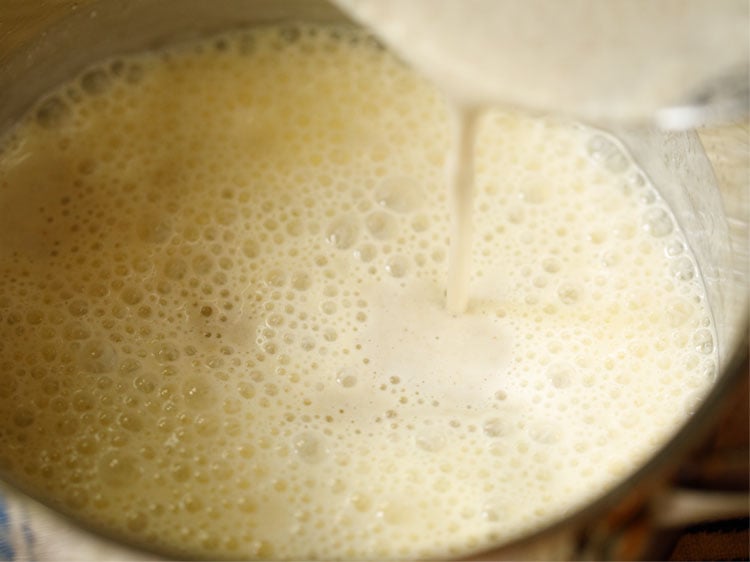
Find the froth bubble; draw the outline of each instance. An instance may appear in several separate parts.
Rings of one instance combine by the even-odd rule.
[[[422,430],[415,438],[415,444],[421,449],[428,452],[435,452],[444,448],[446,444],[445,436],[438,430],[431,429],[429,430]]]
[[[354,387],[357,383],[357,376],[351,369],[347,368],[343,368],[338,371],[336,378],[336,382],[344,388],[349,388]]]
[[[170,342],[162,342],[157,348],[155,353],[155,357],[161,362],[173,362],[178,360],[180,356],[180,352],[176,345]]]
[[[348,249],[356,242],[359,232],[359,227],[356,219],[348,216],[344,216],[336,219],[330,224],[326,232],[326,240],[333,246],[339,249]]]
[[[174,280],[181,280],[185,275],[187,273],[188,267],[186,262],[180,258],[170,258],[165,262],[164,269],[164,273],[167,278]]]
[[[152,215],[146,215],[138,222],[136,229],[138,237],[144,242],[153,243],[162,243],[168,240],[172,232],[171,226],[160,216]]]
[[[90,95],[97,95],[105,92],[109,86],[110,82],[110,76],[104,69],[94,69],[84,73],[80,80],[81,88],[84,92]]]
[[[549,195],[547,186],[540,183],[530,183],[523,185],[520,191],[520,197],[524,202],[532,204],[540,204],[545,202]]]
[[[184,397],[187,404],[191,407],[202,409],[208,408],[215,403],[217,399],[216,392],[210,381],[205,378],[197,376],[191,376],[184,381],[182,391]]]
[[[130,305],[135,305],[139,303],[143,298],[143,293],[141,289],[134,286],[124,287],[121,293],[121,297],[124,302]]]
[[[549,257],[542,260],[542,266],[545,272],[554,274],[560,271],[561,267],[560,261],[557,258]]]
[[[75,410],[82,412],[88,411],[93,409],[96,405],[96,401],[92,395],[88,391],[84,390],[78,390],[73,396],[72,401],[72,405]]]
[[[361,512],[365,512],[372,508],[373,503],[370,497],[366,494],[356,493],[351,496],[349,500],[351,504],[357,511]]]
[[[140,479],[141,475],[141,469],[136,459],[130,455],[118,452],[111,452],[103,456],[99,462],[98,467],[99,476],[104,483],[113,487],[126,487],[132,485]]]
[[[305,291],[311,286],[312,282],[310,275],[305,272],[298,272],[292,275],[291,284],[294,289],[301,291]]]
[[[684,281],[690,281],[695,275],[695,270],[690,258],[683,256],[673,261],[670,265],[670,271],[675,278]]]
[[[411,225],[415,232],[423,232],[427,230],[430,226],[430,220],[428,216],[423,214],[419,214],[412,220]]]
[[[387,272],[392,276],[396,278],[404,277],[407,274],[409,266],[409,262],[407,258],[401,255],[395,255],[388,259],[385,266]]]
[[[562,303],[569,305],[575,304],[580,301],[583,295],[583,290],[578,284],[571,282],[565,282],[560,284],[557,291],[558,297]]]
[[[643,216],[643,222],[645,230],[656,237],[662,237],[671,233],[673,229],[673,223],[667,211],[658,207],[647,209]]]
[[[84,325],[78,322],[69,322],[64,328],[63,334],[65,339],[73,341],[78,340],[84,340],[88,338],[91,334],[88,328]]]
[[[487,436],[493,438],[504,436],[510,433],[511,429],[510,421],[507,418],[495,417],[485,421],[482,427],[483,433]]]
[[[374,211],[368,215],[365,221],[367,229],[374,238],[381,240],[385,240],[395,237],[397,230],[397,224],[395,218],[386,212],[380,211]]]
[[[319,436],[312,432],[305,432],[297,435],[294,439],[294,450],[299,457],[306,462],[311,463],[316,463],[321,461],[325,456],[325,451],[323,445]]]
[[[712,333],[707,329],[700,329],[693,335],[693,343],[696,350],[703,354],[709,354],[713,352],[714,348],[714,343]]]
[[[556,363],[549,366],[546,373],[553,386],[560,389],[569,387],[574,382],[576,371],[574,367],[565,363]]]
[[[80,362],[81,368],[91,373],[98,374],[108,373],[115,370],[118,365],[118,356],[114,346],[105,340],[95,339],[87,342],[83,345],[80,354]]]
[[[559,441],[562,435],[562,430],[551,422],[539,422],[530,428],[529,434],[534,441],[541,444],[548,445],[553,444]]]
[[[379,184],[375,190],[375,199],[378,204],[393,211],[401,213],[407,213],[416,210],[421,204],[423,197],[421,190],[415,181],[407,177],[390,177],[385,179]]]
[[[245,256],[250,259],[256,258],[260,252],[260,246],[255,240],[249,239],[242,242],[242,251]]]
[[[279,269],[272,269],[266,274],[265,279],[268,284],[273,287],[280,288],[284,286],[286,282],[286,274],[283,270]]]
[[[192,267],[194,272],[199,275],[206,275],[211,272],[214,266],[214,260],[209,254],[202,253],[194,257],[192,261]]]
[[[377,251],[375,247],[371,244],[365,244],[355,250],[354,254],[356,258],[365,263],[372,261],[377,255]]]
[[[623,173],[629,166],[629,160],[616,144],[609,139],[600,135],[596,135],[589,140],[586,146],[588,153],[594,160],[603,161],[606,168],[613,173]]]
[[[42,127],[51,128],[61,125],[66,118],[70,115],[70,109],[67,103],[56,96],[49,98],[42,102],[36,112],[36,120]]]
[[[685,248],[684,244],[678,240],[673,240],[665,247],[665,251],[668,257],[675,257],[683,253]]]
[[[675,299],[667,304],[667,317],[671,327],[675,328],[684,325],[689,320],[693,313],[693,308],[688,301],[681,299]]]
[[[21,407],[16,410],[13,415],[13,424],[17,427],[22,428],[26,428],[32,425],[35,421],[35,417],[33,411],[27,408]]]

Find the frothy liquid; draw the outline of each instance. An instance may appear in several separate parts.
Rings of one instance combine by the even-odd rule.
[[[607,136],[573,125],[494,111],[482,116],[476,144],[476,208],[471,297],[465,315],[454,316],[444,308],[449,222],[443,174],[450,133],[448,108],[437,92],[364,35],[345,28],[286,26],[234,34],[167,52],[108,62],[81,75],[44,100],[3,142],[0,168],[0,467],[16,481],[84,519],[137,542],[191,556],[254,558],[448,557],[513,537],[562,515],[627,475],[684,420],[713,380],[715,368],[714,332],[695,262],[669,211],[627,155]]]

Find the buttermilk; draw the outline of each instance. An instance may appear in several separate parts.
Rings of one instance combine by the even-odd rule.
[[[111,60],[87,70],[48,95],[4,138],[0,155],[0,465],[4,475],[39,497],[110,533],[178,556],[333,559],[456,556],[516,536],[563,515],[628,475],[680,425],[712,382],[716,361],[712,321],[694,259],[669,209],[620,145],[602,133],[562,121],[489,111],[477,123],[474,232],[466,313],[454,316],[445,307],[450,222],[443,171],[451,133],[448,107],[436,90],[362,33],[344,27],[300,26],[260,27],[158,52]]]

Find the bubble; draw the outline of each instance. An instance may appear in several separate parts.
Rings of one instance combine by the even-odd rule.
[[[131,358],[127,358],[122,361],[119,366],[118,372],[122,375],[129,375],[141,369],[141,363],[136,359]]]
[[[676,328],[685,324],[693,315],[693,308],[691,304],[683,299],[676,299],[669,302],[666,307],[668,319],[671,327]]]
[[[430,228],[431,221],[429,217],[425,214],[419,214],[412,219],[411,224],[413,230],[418,233],[424,232]]]
[[[673,223],[668,212],[661,208],[657,207],[648,210],[644,213],[643,220],[645,230],[656,237],[663,237],[671,233],[673,229]]]
[[[567,305],[575,304],[581,300],[583,296],[583,290],[578,284],[571,282],[563,282],[558,288],[557,292],[559,300],[563,303]]]
[[[158,345],[155,353],[155,357],[161,362],[173,362],[178,360],[180,356],[180,352],[178,348],[174,343],[170,342],[163,342]]]
[[[561,389],[570,387],[573,383],[576,377],[576,371],[574,367],[565,363],[554,363],[547,368],[547,376],[554,387]]]
[[[35,416],[32,410],[27,408],[21,407],[16,409],[13,415],[12,421],[15,426],[21,428],[26,428],[32,425],[35,420]]]
[[[207,275],[213,270],[214,266],[214,258],[207,254],[203,253],[195,256],[192,261],[192,268],[194,272],[198,275]]]
[[[676,278],[682,281],[688,281],[694,278],[695,274],[695,269],[690,258],[685,256],[675,259],[670,265],[670,273]]]
[[[586,144],[586,149],[589,155],[596,160],[601,160],[615,148],[612,142],[605,137],[599,135],[595,135],[590,138]]]
[[[241,246],[243,254],[249,259],[253,259],[258,257],[260,253],[260,248],[259,243],[252,239],[248,239],[243,242]]]
[[[359,227],[357,221],[353,217],[343,216],[333,221],[326,231],[326,241],[337,249],[348,249],[356,242],[359,234]]]
[[[354,251],[354,256],[358,259],[364,263],[368,263],[372,261],[377,255],[377,250],[374,245],[370,244],[365,244],[360,247]]]
[[[81,454],[86,456],[96,454],[94,453],[98,452],[99,446],[97,440],[93,437],[88,436],[84,436],[77,440],[76,445],[76,451]]]
[[[139,512],[128,514],[126,521],[126,525],[129,531],[136,533],[140,533],[145,530],[148,526],[149,521],[147,515],[139,511]]]
[[[164,267],[164,273],[167,278],[174,280],[182,280],[188,271],[187,263],[182,258],[170,258],[166,260]]]
[[[185,482],[189,480],[191,476],[192,472],[191,467],[185,463],[177,462],[172,465],[170,469],[170,473],[173,479],[177,482]]]
[[[182,385],[182,393],[186,402],[189,408],[204,409],[208,408],[217,402],[218,398],[214,386],[211,381],[204,377],[194,376],[187,377]]]
[[[357,511],[362,512],[366,512],[373,508],[373,502],[371,498],[366,494],[358,493],[354,493],[349,499],[351,504]]]
[[[155,390],[156,386],[153,380],[149,377],[141,375],[134,378],[133,381],[133,386],[139,391],[144,394],[150,394]]]
[[[119,488],[127,487],[131,486],[141,479],[142,471],[137,460],[131,455],[117,451],[108,453],[102,457],[98,464],[98,473],[102,482],[108,486]]]
[[[693,336],[693,344],[698,352],[705,354],[709,354],[713,352],[714,348],[714,343],[713,336],[710,330],[706,329],[698,329]]]
[[[52,128],[60,126],[71,114],[70,106],[57,96],[53,96],[43,101],[38,108],[36,112],[36,120],[38,124],[45,128]]]
[[[677,240],[672,240],[674,241],[669,242],[665,248],[666,255],[669,257],[675,257],[683,253],[685,249],[684,245],[681,241]]]
[[[85,390],[78,390],[73,396],[72,401],[72,405],[75,410],[82,412],[93,410],[97,406],[95,398],[87,391]]]
[[[90,337],[91,333],[89,329],[83,324],[78,322],[71,322],[66,324],[64,328],[63,334],[66,340],[73,341],[84,340]]]
[[[414,211],[420,207],[424,197],[419,186],[415,180],[407,177],[390,177],[383,180],[376,188],[374,194],[376,202],[380,205],[398,213],[406,213]]]
[[[308,463],[317,463],[321,461],[325,458],[325,450],[320,438],[317,434],[310,432],[305,432],[297,435],[294,439],[293,445],[296,454],[304,461]]]
[[[141,430],[143,424],[140,418],[135,414],[129,414],[121,414],[118,418],[118,422],[121,427],[129,431],[133,432],[137,432]]]
[[[559,260],[553,257],[549,257],[542,260],[542,266],[545,272],[553,274],[559,272],[561,269],[561,264]]]
[[[399,278],[404,277],[408,273],[409,267],[409,260],[404,256],[400,255],[390,256],[386,262],[385,269],[392,277]]]
[[[324,313],[328,315],[332,315],[336,313],[338,309],[336,302],[328,300],[330,301],[325,301],[320,304],[320,310]]]
[[[548,188],[546,185],[537,183],[527,183],[521,187],[519,194],[521,198],[524,202],[536,205],[544,203],[549,198]]]
[[[366,227],[371,235],[378,240],[385,240],[393,238],[397,232],[397,223],[394,217],[387,213],[382,211],[374,211],[367,216],[365,220]]]
[[[137,224],[136,231],[140,240],[149,243],[158,244],[166,242],[170,237],[172,233],[171,225],[162,217],[155,215],[147,215],[141,217]]]
[[[104,93],[108,88],[110,84],[110,75],[104,69],[92,69],[83,74],[80,81],[82,90],[87,94],[92,95],[98,95]]]
[[[102,374],[114,371],[118,366],[118,355],[113,345],[104,340],[98,339],[94,339],[87,342],[82,346],[79,357],[79,363],[82,369],[90,373],[97,374]]]
[[[534,424],[529,431],[529,434],[534,441],[540,444],[549,445],[557,443],[562,438],[562,430],[554,424],[547,422]]]
[[[339,370],[336,376],[336,382],[344,388],[350,388],[354,387],[357,383],[357,378],[356,374],[352,369],[344,368]]]
[[[139,304],[142,300],[144,296],[143,292],[140,288],[132,286],[127,286],[122,289],[120,296],[122,300],[127,304],[132,306]]]
[[[483,423],[482,430],[485,435],[492,438],[501,437],[509,434],[512,428],[509,419],[496,417],[487,420]]]
[[[291,284],[293,288],[299,291],[305,291],[310,288],[312,284],[312,280],[309,274],[302,272],[298,272],[293,275],[291,280]]]
[[[415,438],[415,443],[419,449],[429,452],[436,452],[442,449],[446,446],[446,439],[442,432],[435,430],[422,430]]]

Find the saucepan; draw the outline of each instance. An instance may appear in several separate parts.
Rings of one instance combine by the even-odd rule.
[[[707,295],[716,323],[719,364],[712,389],[683,426],[636,471],[612,489],[566,517],[507,544],[490,544],[474,558],[501,559],[633,558],[658,555],[649,541],[661,529],[692,522],[691,500],[699,500],[696,505],[718,506],[717,515],[746,514],[747,496],[726,497],[712,491],[695,492],[675,488],[673,477],[704,437],[745,375],[748,337],[747,185],[720,185],[716,177],[733,177],[718,168],[727,164],[720,152],[711,163],[696,132],[670,132],[644,128],[610,127],[610,132],[621,141],[671,206],[691,246],[707,288]],[[113,55],[145,50],[223,30],[289,19],[328,22],[348,21],[344,14],[324,0],[97,0],[73,2],[7,0],[0,5],[0,132],[11,126],[43,93],[93,62]],[[152,545],[127,543],[128,548],[156,552]],[[104,532],[91,523],[77,522],[96,535]],[[20,489],[39,502],[48,503],[48,498],[36,496],[31,491]],[[60,516],[76,519],[57,506]],[[0,474],[11,485],[15,484],[9,474]]]

